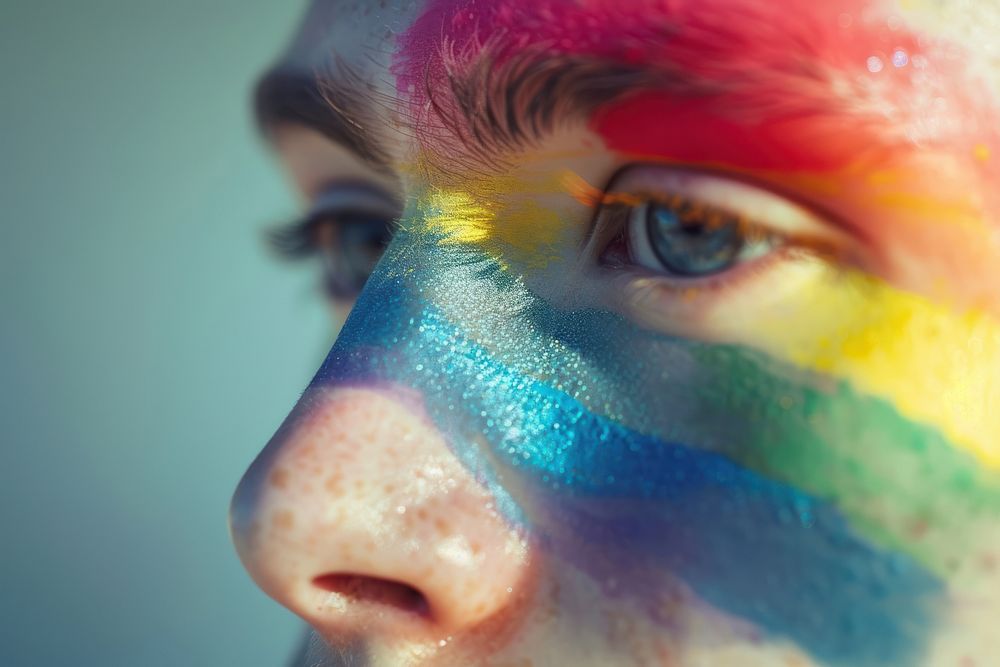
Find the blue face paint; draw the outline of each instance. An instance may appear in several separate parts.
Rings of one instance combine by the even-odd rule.
[[[705,371],[697,362],[699,345],[638,331],[618,317],[602,313],[560,314],[484,259],[428,244],[405,233],[399,235],[360,299],[333,350],[313,382],[313,387],[371,383],[403,385],[421,392],[428,415],[448,439],[457,457],[489,486],[509,520],[522,526],[556,556],[571,562],[601,583],[614,576],[618,593],[642,599],[676,579],[714,607],[751,622],[774,637],[789,639],[831,665],[904,665],[921,654],[943,589],[937,579],[906,555],[879,548],[857,534],[834,505],[740,466],[702,443],[733,436],[725,423],[703,426],[698,441],[671,438],[656,415],[665,411],[678,418],[671,394],[654,390]],[[698,391],[678,390],[676,400],[697,415]],[[686,423],[678,432],[698,433]]]

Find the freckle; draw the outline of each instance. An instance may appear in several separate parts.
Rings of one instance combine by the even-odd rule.
[[[275,488],[283,490],[287,488],[288,484],[288,471],[283,468],[278,468],[273,471],[269,479],[270,484]]]
[[[981,566],[984,571],[990,573],[996,572],[999,564],[997,555],[992,553],[984,553],[981,558]]]
[[[441,518],[436,518],[433,523],[434,527],[442,534],[449,533],[450,529],[448,522]]]
[[[277,528],[283,530],[287,530],[293,527],[294,523],[294,514],[290,511],[284,510],[286,511],[280,511],[275,514],[273,520],[273,525]]]
[[[340,473],[335,473],[327,478],[324,484],[324,487],[332,496],[339,497],[343,495],[343,491],[342,484],[343,478]]]
[[[929,531],[930,525],[926,519],[917,519],[909,526],[909,533],[912,538],[917,539],[921,539],[925,537]]]
[[[426,520],[428,515],[427,514],[426,510],[422,508],[421,508],[416,511],[416,517],[420,520]]]
[[[395,490],[395,485],[391,483],[386,483],[383,487],[384,492],[387,494],[392,494]]]
[[[480,554],[482,549],[480,544],[477,542],[471,542],[470,549],[472,554],[476,555]]]

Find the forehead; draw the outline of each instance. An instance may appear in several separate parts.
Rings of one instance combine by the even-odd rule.
[[[976,56],[976,65],[995,80],[1000,51],[996,36],[1000,26],[1000,3],[996,0],[832,0],[820,3],[803,0],[788,0],[778,3],[765,0],[636,0],[626,3],[609,0],[490,0],[386,0],[376,3],[359,0],[313,0],[282,62],[312,69],[336,57],[358,65],[384,62],[398,46],[397,38],[419,24],[424,30],[422,42],[453,42],[471,34],[516,36],[519,44],[546,41],[558,49],[601,49],[601,45],[634,45],[638,36],[645,42],[651,33],[667,41],[682,24],[686,30],[715,31],[715,40],[731,39],[735,35],[785,34],[788,38],[824,30],[828,41],[855,42],[858,29],[875,24],[883,34],[905,37],[906,26],[922,35],[943,39]],[[783,48],[796,46],[790,38],[782,41]]]
[[[373,64],[385,61],[390,53],[395,36],[405,31],[421,12],[426,0],[387,0],[377,3],[364,0],[312,0],[278,65],[281,69],[309,73],[327,69],[338,60],[346,62],[356,69],[367,69]]]

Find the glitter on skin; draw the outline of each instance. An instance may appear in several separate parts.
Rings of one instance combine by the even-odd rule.
[[[638,331],[622,319],[599,314],[557,314],[475,253],[431,241],[426,256],[412,252],[423,244],[412,220],[370,283],[314,384],[391,383],[420,389],[430,414],[465,465],[491,484],[508,516],[580,558],[588,543],[612,550],[621,571],[648,571],[652,563],[676,575],[713,606],[752,621],[774,636],[790,638],[830,664],[874,665],[902,664],[921,647],[934,616],[942,585],[919,561],[935,561],[934,556],[909,554],[896,520],[927,499],[902,492],[889,497],[904,506],[868,515],[862,494],[883,493],[881,461],[949,467],[923,481],[924,491],[936,483],[957,497],[979,493],[997,508],[997,486],[978,492],[975,487],[997,479],[977,478],[976,464],[936,435],[900,417],[890,406],[850,391],[820,392],[786,380],[743,350],[689,343]],[[706,414],[686,417],[695,434],[676,441],[666,429],[646,436],[633,424],[651,425],[650,410],[669,406],[669,396],[610,407],[614,415],[602,415],[573,397],[585,381],[598,397],[621,393],[611,383],[625,379],[636,389],[662,385],[661,373],[622,362],[619,346],[634,344],[687,350],[704,384],[686,387],[687,392],[711,392],[725,375],[746,388],[735,393],[697,394],[696,402]],[[479,337],[485,314],[464,302],[471,290],[500,303],[515,304],[516,319],[490,337]],[[627,499],[628,513],[605,515],[602,522],[573,508],[581,499]],[[751,396],[776,396],[782,391],[802,401],[801,422],[783,411],[768,411]],[[698,444],[697,430],[711,443],[716,427],[736,426],[742,435],[722,455]],[[827,420],[847,412],[845,427],[869,434],[859,450]],[[630,535],[621,551],[599,531]],[[528,487],[514,498],[503,491],[514,486],[512,476]],[[882,458],[864,452],[872,442],[887,449]],[[589,373],[579,364],[588,358],[601,373]],[[940,529],[946,532],[957,522],[949,516]],[[820,495],[806,490],[809,485],[823,486]],[[633,593],[641,595],[642,582],[634,582]]]
[[[783,306],[786,318],[745,318],[741,335],[774,358],[848,381],[857,391],[886,398],[908,417],[941,430],[950,440],[993,468],[1000,468],[1000,425],[988,406],[1000,404],[1000,389],[994,379],[1000,367],[1000,324],[988,313],[976,311],[956,313],[954,309],[893,288],[882,281],[860,273],[830,270],[811,280]],[[529,237],[533,219],[540,231],[558,228],[558,218],[545,222],[545,216],[495,214],[500,204],[484,205],[479,195],[434,189],[426,200],[425,221],[431,233],[440,234],[446,242],[494,248],[490,254],[499,255],[502,248],[519,247],[522,256],[531,257],[530,266],[546,265],[552,256],[517,241]],[[551,231],[539,234],[538,249],[552,246],[556,235]],[[787,318],[797,313],[807,313],[795,327],[788,327]],[[943,397],[936,388],[944,385],[950,389]],[[482,192],[484,188],[469,188],[473,192]]]
[[[931,426],[905,418],[891,402],[857,392],[850,383],[794,366],[746,347],[690,342],[642,331],[619,317],[595,312],[559,314],[475,255],[448,248],[449,259],[399,261],[403,264],[437,266],[438,277],[422,276],[426,298],[437,292],[434,302],[472,339],[482,341],[496,358],[526,375],[543,381],[581,402],[583,406],[638,431],[720,453],[749,468],[823,498],[834,499],[865,537],[886,548],[904,549],[938,574],[975,543],[976,527],[1000,520],[1000,472],[988,470]],[[420,367],[419,380],[448,358],[443,352],[440,359],[421,359],[409,367]],[[912,526],[925,523],[930,527],[922,540],[911,539]],[[474,400],[475,390],[465,390],[462,401]],[[459,296],[448,284],[468,286]],[[371,321],[372,337],[384,326]],[[654,399],[637,388],[656,393]],[[407,282],[418,277],[408,271]]]

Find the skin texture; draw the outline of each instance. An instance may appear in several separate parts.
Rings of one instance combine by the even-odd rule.
[[[396,236],[361,294],[332,350],[296,407],[247,472],[233,500],[231,526],[240,557],[259,586],[315,628],[304,664],[577,665],[989,665],[1000,650],[994,629],[1000,621],[1000,282],[997,91],[984,25],[997,16],[992,3],[965,3],[963,11],[917,3],[641,0],[634,3],[435,0],[423,3],[317,2],[269,79],[298,81],[323,102],[319,111],[291,113],[282,105],[296,89],[278,85],[257,112],[278,155],[307,202],[376,189],[400,207]],[[644,211],[681,202],[733,216],[744,241],[742,260],[710,275],[679,275],[647,248]]]

